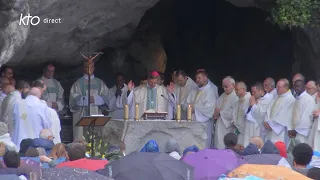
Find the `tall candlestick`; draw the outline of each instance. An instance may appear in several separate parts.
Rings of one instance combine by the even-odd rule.
[[[135,108],[135,119],[137,122],[140,118],[139,113],[139,105],[140,104],[136,103]]]
[[[178,121],[178,123],[181,119],[181,105],[179,104],[177,105],[176,114],[176,121]]]
[[[129,118],[129,108],[127,104],[126,104],[124,108],[124,119],[126,122]]]
[[[187,120],[190,121],[191,121],[192,115],[192,107],[189,103],[187,111]]]

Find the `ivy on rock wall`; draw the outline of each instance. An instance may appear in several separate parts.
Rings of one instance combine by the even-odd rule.
[[[320,4],[320,0],[277,0],[276,3],[277,3],[276,7],[272,8],[271,11],[272,21],[281,26],[286,26],[290,28],[295,27],[303,27],[307,25],[315,26],[319,26],[320,24],[319,20]]]

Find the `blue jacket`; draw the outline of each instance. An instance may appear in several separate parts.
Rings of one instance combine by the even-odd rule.
[[[39,148],[44,148],[46,150],[46,154],[48,155],[50,154],[52,149],[55,145],[56,144],[52,143],[54,142],[46,139],[39,138],[35,138],[33,141],[33,143],[32,147],[36,148],[41,147]]]

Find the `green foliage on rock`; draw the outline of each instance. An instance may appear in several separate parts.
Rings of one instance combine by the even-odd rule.
[[[295,27],[303,27],[308,25],[315,26],[319,26],[320,24],[319,20],[320,4],[320,0],[277,0],[276,3],[276,7],[272,8],[271,11],[272,21],[281,26],[286,26],[290,28]]]

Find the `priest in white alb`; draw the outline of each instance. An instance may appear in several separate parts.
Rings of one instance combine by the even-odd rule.
[[[46,86],[46,89],[42,97],[43,100],[45,100],[48,106],[54,109],[58,112],[61,111],[64,107],[64,100],[63,96],[64,94],[64,90],[61,85],[60,82],[53,78],[55,70],[55,66],[52,64],[47,64],[44,69],[44,71],[43,75],[40,79],[43,81]]]
[[[214,93],[214,98],[217,99],[219,98],[218,88],[208,77],[208,81],[211,86],[212,89],[213,87]],[[200,70],[196,70],[199,71],[205,71],[205,69],[198,69]]]
[[[316,104],[315,109],[313,112],[313,120],[314,120],[309,137],[309,144],[314,150],[315,151],[320,151],[320,125],[319,121],[320,113],[320,92],[319,94],[320,88],[320,81],[319,79],[316,83],[317,87],[317,95],[315,98],[315,100]]]
[[[294,84],[294,88],[296,95],[296,101],[294,102],[292,116],[291,123],[289,123],[288,130],[288,134],[290,138],[294,138],[298,140],[302,143],[309,143],[309,136],[313,122],[313,116],[312,114],[315,108],[315,101],[313,97],[308,94],[305,90],[305,82],[302,80],[297,80]]]
[[[76,126],[77,122],[81,119],[82,116],[98,115],[102,115],[102,112],[108,110],[108,89],[103,81],[95,77],[93,73],[94,71],[94,62],[88,61],[84,63],[84,76],[78,79],[72,86],[70,92],[70,96],[69,101],[70,111],[73,112],[73,123],[74,129],[73,127],[74,140],[78,140],[83,139],[83,127]],[[88,91],[89,87],[88,80],[90,76],[90,94],[88,98]],[[90,114],[88,114],[88,110],[90,107]]]
[[[233,109],[234,105],[238,100],[239,99],[235,92],[234,87],[235,89],[235,81],[232,77],[228,76],[223,79],[222,83],[223,85],[224,93],[218,98],[214,112],[214,116],[213,116],[216,121],[214,136],[214,142],[215,146],[213,147],[220,149],[224,149],[225,147],[224,140],[224,136],[229,133],[232,132],[232,124],[231,124],[233,117]]]
[[[108,93],[109,105],[109,109],[112,119],[123,119],[124,117],[124,107],[122,99],[124,98],[122,97],[128,95],[126,94],[128,90],[127,86],[125,83],[125,81],[124,74],[120,73],[117,73],[116,76],[116,83],[111,89],[110,88]]]
[[[289,123],[291,123],[292,112],[293,106],[295,99],[289,89],[290,85],[288,80],[286,79],[280,79],[277,83],[276,87],[278,96],[274,99],[273,100],[267,110],[267,112],[265,116],[264,125],[265,130],[267,131],[266,135],[265,140],[269,140],[273,142],[281,141],[287,144],[289,139],[288,140],[287,131]]]
[[[264,91],[264,85],[261,83],[256,83],[251,87],[251,91],[252,95],[249,100],[250,105],[246,114],[245,123],[244,143],[244,147],[246,147],[250,142],[251,137],[253,137],[260,136],[263,141],[264,141],[265,134],[263,126],[264,119],[269,105],[273,99],[273,95]]]
[[[175,74],[176,78],[175,78],[177,82],[177,86],[175,86],[175,92],[174,92],[177,98],[177,104],[179,104],[182,106],[181,111],[181,119],[186,119],[187,117],[187,108],[188,104],[187,103],[187,99],[188,95],[193,91],[191,90],[198,90],[198,85],[189,77],[186,74],[183,70],[177,70]]]
[[[184,108],[184,112],[187,112],[188,105],[191,105],[192,109],[192,120],[200,122],[208,122],[206,147],[209,148],[213,146],[212,142],[213,128],[213,119],[212,119],[215,106],[216,104],[216,99],[214,95],[215,92],[213,87],[212,86],[208,81],[208,75],[206,71],[202,70],[198,70],[196,74],[196,82],[198,87],[196,88],[192,88],[190,93],[185,103]]]
[[[233,118],[231,124],[232,122],[234,132],[237,136],[238,134],[238,144],[244,146],[244,142],[245,124],[245,115],[248,109],[249,105],[249,100],[251,96],[251,92],[247,92],[247,87],[245,83],[243,82],[237,82],[235,86],[235,92],[238,97],[239,97],[238,101],[235,102],[233,109]]]
[[[16,103],[22,100],[22,98],[26,98],[27,95],[29,91],[30,87],[29,83],[21,80],[16,83],[16,90],[8,94],[4,99],[1,107],[0,120],[6,123],[7,123],[8,127],[9,133],[12,133],[13,131],[13,108]]]
[[[315,99],[316,99],[318,93],[317,92],[317,87],[315,81],[308,81],[306,85],[306,89],[305,87],[306,92],[310,95]]]
[[[39,88],[31,88],[30,92],[26,99],[23,99],[14,105],[13,114],[13,119],[14,129],[11,135],[12,137],[12,141],[20,148],[20,142],[24,139],[29,138],[33,139],[35,138],[39,138],[40,131],[43,129],[50,129],[52,124],[48,116],[47,111],[47,106],[40,102],[41,92]]]
[[[271,94],[275,99],[277,95],[277,90],[275,86],[276,86],[275,84],[275,80],[273,78],[269,77],[265,79],[263,83],[264,88],[265,92]]]
[[[302,73],[297,73],[293,76],[292,81],[292,87],[294,85],[295,81],[300,80],[305,81],[305,79],[304,75],[300,74]],[[296,94],[293,87],[291,90],[291,94],[292,93],[295,98],[296,96]]]
[[[148,77],[148,81],[146,86],[142,86],[134,90],[134,83],[131,81],[129,81],[127,95],[123,97],[123,104],[129,106],[129,118],[132,119],[137,115],[140,119],[146,111],[151,112],[167,112],[168,114],[167,119],[173,119],[174,115],[174,107],[176,103],[176,99],[174,93],[174,85],[172,82],[166,89],[162,86],[158,85],[159,73],[155,71],[151,71]],[[139,107],[138,115],[135,114],[135,108],[137,104]]]

